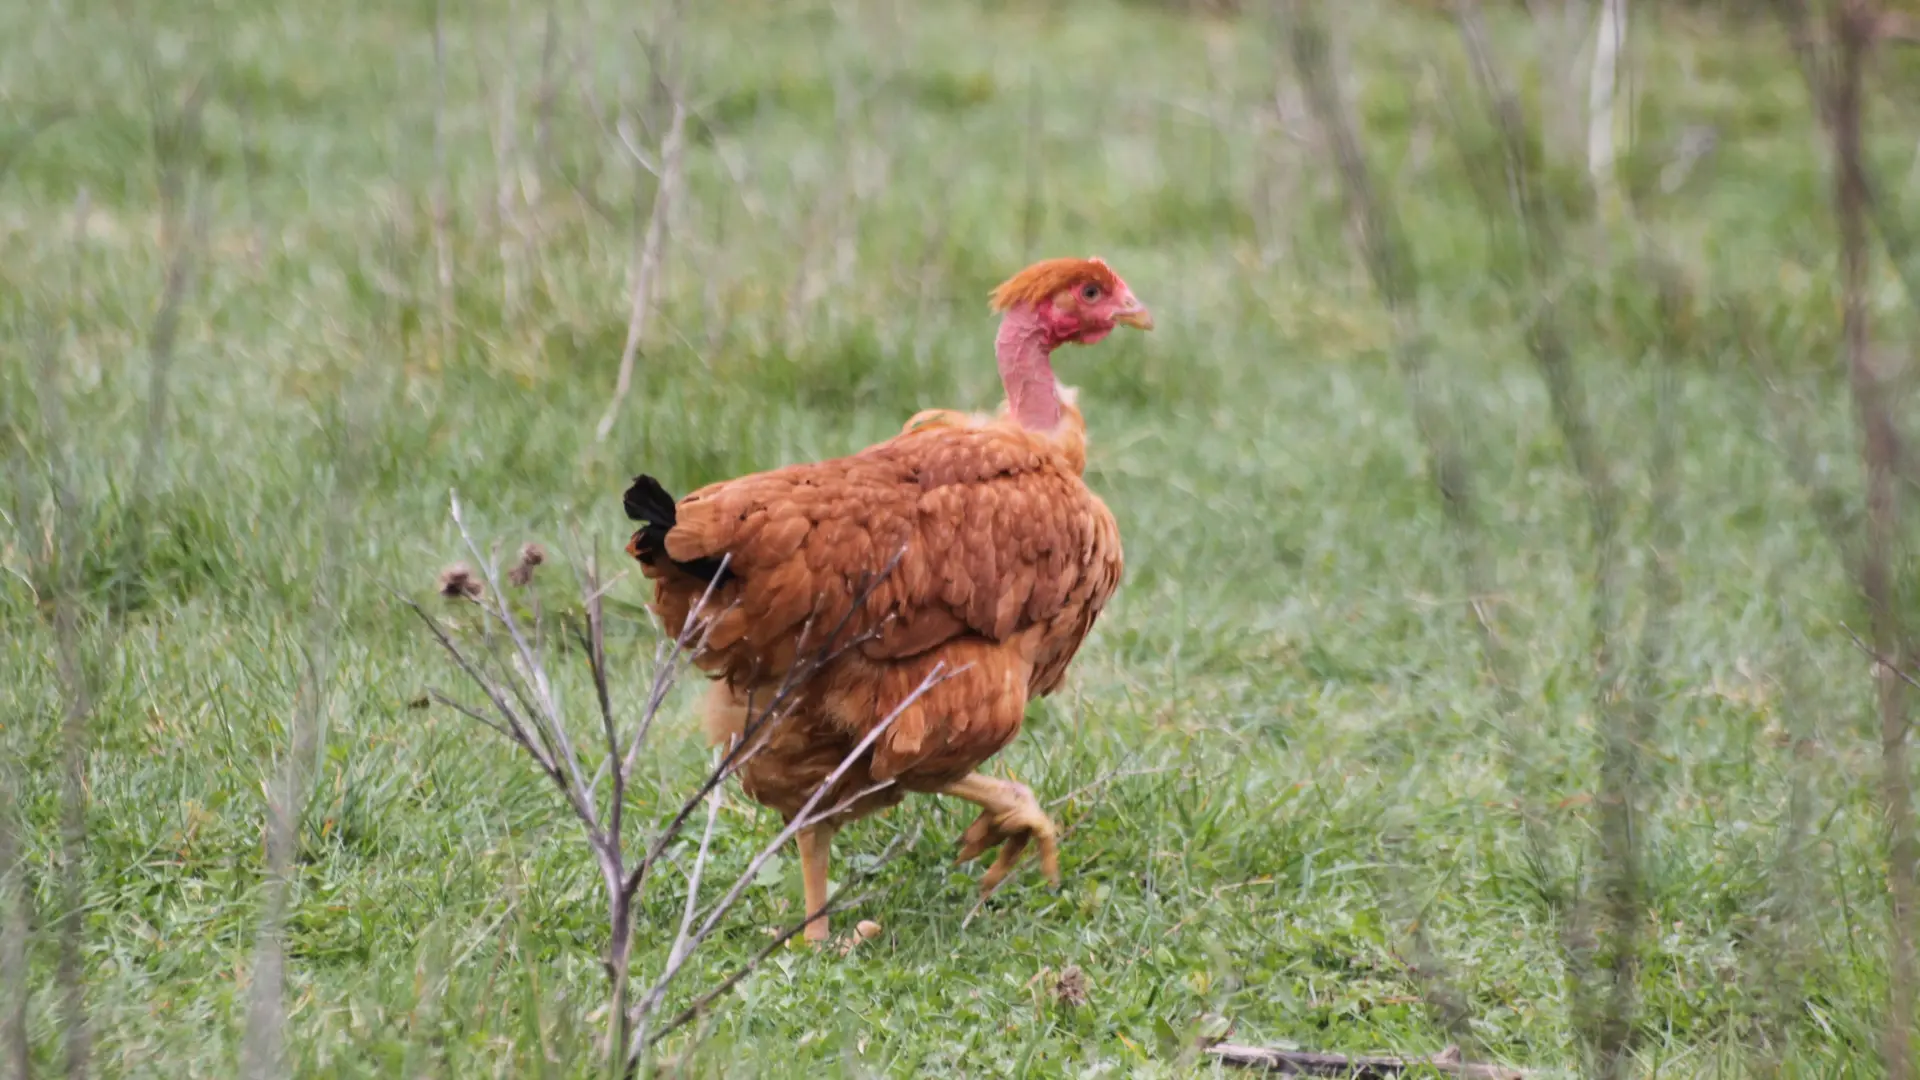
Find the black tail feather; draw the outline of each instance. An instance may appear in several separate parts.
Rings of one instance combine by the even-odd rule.
[[[710,557],[687,561],[674,560],[665,554],[665,537],[677,522],[676,501],[655,478],[644,474],[636,477],[622,499],[628,518],[642,525],[633,536],[626,550],[641,563],[654,566],[669,563],[703,581],[723,583],[732,576],[730,570],[723,573],[722,559]]]
[[[644,474],[636,477],[624,496],[624,509],[630,520],[659,526],[670,529],[677,521],[676,501],[655,478]]]

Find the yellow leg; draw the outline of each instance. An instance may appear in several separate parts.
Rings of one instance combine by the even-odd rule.
[[[824,908],[828,895],[828,877],[831,841],[838,827],[834,825],[820,824],[802,830],[796,835],[802,872],[805,914],[811,914]],[[829,935],[828,917],[822,915],[806,923],[803,934],[806,941],[816,945],[825,941]]]
[[[943,789],[941,793],[965,799],[983,807],[983,812],[962,835],[959,861],[969,861],[997,845],[1002,849],[997,859],[980,881],[982,899],[991,894],[1013,870],[1029,843],[1036,843],[1042,871],[1052,885],[1060,885],[1056,827],[1025,785],[975,773]]]

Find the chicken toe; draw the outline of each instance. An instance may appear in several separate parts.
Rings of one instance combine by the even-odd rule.
[[[981,898],[991,895],[1013,871],[1029,844],[1037,845],[1041,870],[1053,887],[1060,884],[1056,827],[1026,785],[974,774],[948,787],[941,793],[961,797],[984,807],[981,814],[962,835],[958,862],[969,861],[997,846],[1000,854],[981,879]]]

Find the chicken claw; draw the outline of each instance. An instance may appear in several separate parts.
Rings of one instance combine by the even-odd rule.
[[[967,799],[985,808],[963,834],[957,862],[969,862],[997,845],[1001,853],[981,878],[980,893],[982,900],[991,895],[1013,871],[1030,843],[1037,843],[1040,868],[1052,886],[1058,887],[1061,881],[1058,858],[1057,829],[1026,785],[1011,781],[1000,780],[975,774],[945,789],[943,793]]]

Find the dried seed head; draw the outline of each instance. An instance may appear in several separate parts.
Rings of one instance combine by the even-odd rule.
[[[484,588],[480,579],[466,563],[455,563],[442,570],[438,578],[437,589],[440,594],[451,599],[467,599],[477,601],[484,595]]]
[[[530,542],[522,546],[518,561],[508,572],[508,580],[514,587],[523,588],[531,582],[535,568],[543,564],[546,559],[546,553],[539,544]]]
[[[1058,976],[1053,987],[1053,996],[1057,1003],[1070,1008],[1075,1008],[1085,1005],[1088,1000],[1088,982],[1084,972],[1078,965],[1068,965]]]

